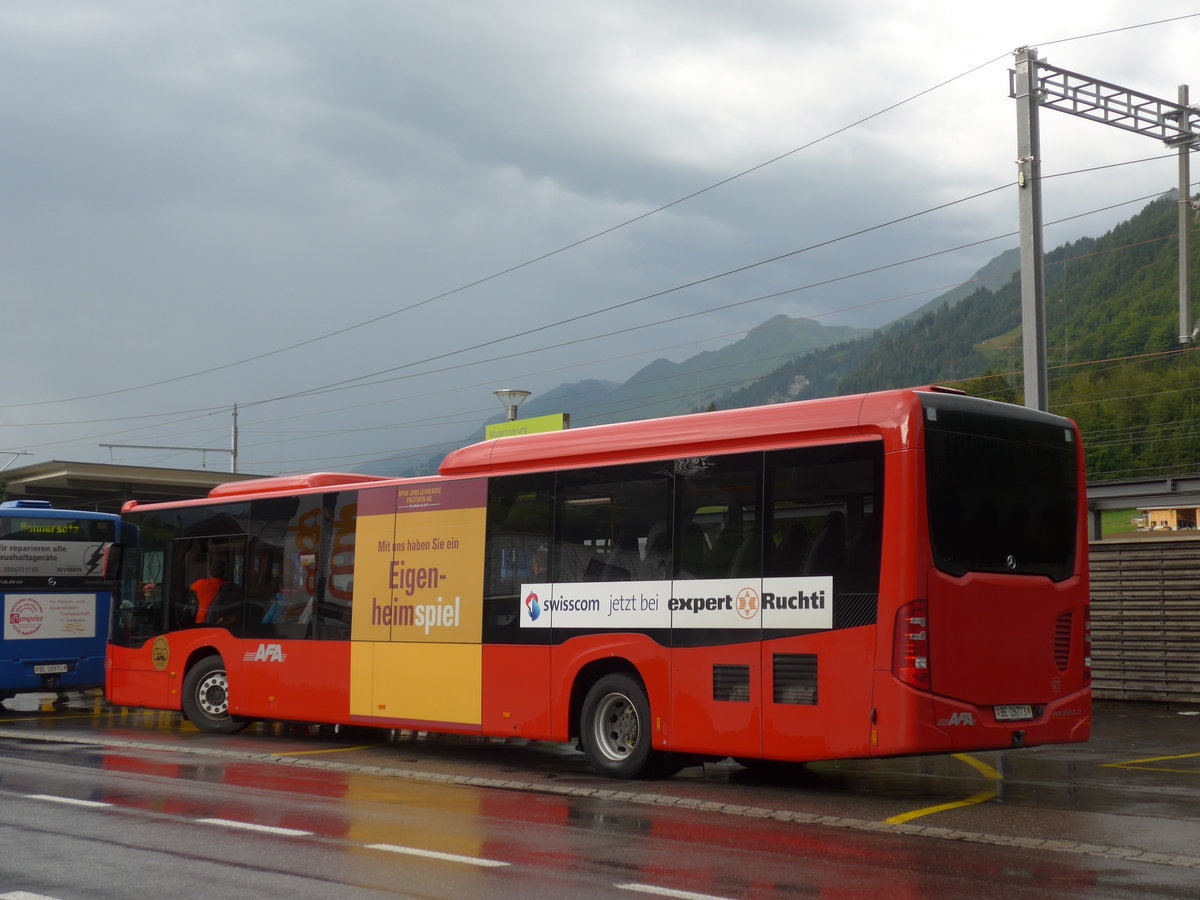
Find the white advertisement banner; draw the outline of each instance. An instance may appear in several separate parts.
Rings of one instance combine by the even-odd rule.
[[[640,630],[674,628],[811,630],[832,628],[833,580],[831,576],[782,578],[628,582],[547,583],[522,585],[520,623],[525,628]]]
[[[46,594],[8,593],[4,596],[4,640],[71,638],[91,638],[96,636],[96,596],[92,594]]]
[[[0,575],[32,577],[72,577],[97,576],[101,574],[105,548],[110,545],[102,542],[40,541],[21,540],[17,541],[0,541]]]

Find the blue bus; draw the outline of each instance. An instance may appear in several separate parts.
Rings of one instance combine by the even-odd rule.
[[[0,701],[27,692],[54,692],[61,702],[64,692],[103,685],[107,635],[119,563],[122,524],[116,514],[57,509],[42,499],[0,502],[0,601],[3,605],[3,631],[0,640]]]

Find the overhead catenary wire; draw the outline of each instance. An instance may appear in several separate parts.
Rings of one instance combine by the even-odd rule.
[[[838,283],[1016,236],[1019,231],[1010,231],[977,240],[832,277],[650,322],[577,338],[524,351],[530,353],[576,345],[744,306]],[[631,305],[729,274],[724,274],[629,300],[587,313],[521,331],[368,374],[312,388],[245,403],[246,407],[346,389],[383,383],[379,381],[365,381],[443,359],[546,331],[558,326]],[[979,192],[971,196],[844,236],[851,237],[951,205],[1011,187],[1007,184]],[[1054,220],[1046,224],[1054,225],[1154,198],[1155,193]],[[505,358],[498,356],[387,379],[391,381],[445,372],[496,361]],[[842,307],[836,310],[812,314],[807,318],[817,318],[876,304],[864,303]],[[765,262],[794,255],[812,248],[803,248]],[[823,246],[839,238],[815,246]]]
[[[551,255],[567,250],[573,247],[586,242],[596,237],[598,237],[629,224],[631,224],[645,217],[663,209],[666,209],[683,202],[690,198],[727,183],[735,179],[765,166],[798,152],[815,143],[839,133],[844,130],[869,119],[882,114],[894,108],[933,90],[942,85],[936,85],[928,89],[905,100],[879,111],[864,119],[833,132],[809,144],[794,149],[771,160],[769,160],[754,167],[747,169],[742,172],[714,184],[708,187],[689,195],[682,197],[677,200],[658,208],[657,210],[653,210],[632,219],[628,220],[602,232],[598,232],[594,235],[576,242],[564,246],[541,257],[538,257],[521,264],[517,267],[497,273],[493,276],[488,277],[497,277],[509,271],[512,271],[521,266],[533,264],[541,259],[546,258]],[[1142,23],[1141,25],[1131,26],[1127,26],[1126,28],[1109,30],[1104,32],[1097,32],[1092,35],[1082,35],[1071,38],[1066,38],[1056,41],[1042,42],[1044,46],[1054,43],[1061,43],[1070,40],[1075,40],[1085,38],[1083,37],[1096,36],[1102,34],[1109,34],[1115,32],[1115,31],[1128,30],[1128,28],[1143,27],[1154,24],[1161,24],[1165,22],[1176,21],[1185,18],[1189,18],[1192,16],[1182,16],[1153,23]],[[351,329],[376,322],[388,315],[395,315],[414,307],[410,306],[390,312],[384,316],[377,317],[366,322],[356,324],[340,331],[322,335],[319,337],[311,340],[320,340]],[[616,331],[609,332],[605,335],[600,336],[594,339],[599,339],[599,337],[612,336],[618,334],[628,333],[628,331],[644,327],[652,327],[665,322],[676,321],[679,319],[669,319],[641,326],[637,326],[633,329],[623,329]],[[288,349],[293,349],[296,347],[303,346],[313,341],[306,341],[298,344],[292,345],[286,348],[280,348],[277,350],[266,354],[262,354],[258,356],[245,360],[245,362],[252,361],[256,359],[260,359],[278,352],[283,352]],[[203,413],[211,415],[219,415],[224,414],[228,407],[213,407],[200,410],[192,410],[193,413]],[[954,78],[942,83],[943,85],[966,75],[973,71],[995,62],[1004,57],[996,57],[996,58],[971,69]],[[749,300],[739,302],[755,302],[760,299],[770,299],[774,296],[780,296],[785,293],[788,293],[795,290],[802,290],[807,288],[805,286],[800,288],[796,288],[774,294],[764,295],[760,298],[752,298]],[[284,395],[277,399],[289,399],[296,396],[307,396],[310,394],[306,393]],[[449,295],[447,294],[436,297],[427,298],[427,300],[420,302],[430,302],[443,296]],[[370,378],[375,377],[380,373],[373,373],[370,375],[364,376],[360,376],[360,378]],[[119,420],[111,419],[105,419],[105,423],[113,423]],[[715,307],[713,311],[729,308],[728,306],[723,306],[721,307]],[[462,287],[454,290],[464,290],[473,285],[465,285]],[[273,402],[274,398],[270,398],[262,401],[264,403]],[[104,436],[110,436],[114,432],[105,432]],[[155,382],[158,383],[167,383],[178,379],[171,379],[166,382]],[[64,402],[61,400],[56,400],[54,401],[43,401],[46,402]],[[188,376],[178,376],[177,378],[190,377]],[[1117,165],[1123,165],[1129,163],[1118,163]],[[551,345],[552,346],[562,346],[561,344]],[[227,365],[241,364],[239,363],[232,363]],[[149,418],[157,418],[157,416],[146,417]],[[220,368],[224,368],[228,366],[217,367]],[[160,426],[149,426],[155,428]],[[1045,176],[1048,177],[1058,177],[1056,176]],[[215,369],[205,371],[215,371]],[[872,272],[877,270],[868,270]],[[436,370],[440,372],[445,370]],[[426,373],[417,373],[421,375]],[[952,250],[946,252],[953,252],[953,249]],[[387,371],[395,371],[393,370],[384,370]],[[1058,220],[1062,222],[1066,220]],[[879,228],[883,226],[875,226]],[[963,245],[967,247],[971,245]],[[845,276],[849,278],[853,276]],[[460,351],[464,353],[468,351]],[[961,248],[954,248],[955,249],[962,249]],[[1200,15],[1199,13],[1194,15]]]
[[[652,216],[680,205],[770,166],[869,122],[966,77],[1007,57],[1005,53],[977,65],[807,142],[680,197],[587,236],[485,276],[363,321],[249,357],[180,375],[113,390],[32,403],[0,404],[0,409],[95,399],[170,384],[268,358],[341,335],[416,309],[484,284],[536,264],[625,228]]]
[[[586,236],[474,280],[366,320],[251,356],[172,377],[102,392],[24,403],[0,404],[0,409],[45,405],[94,399],[170,384],[272,357],[362,328],[487,283],[561,254],[673,208],[770,166],[889,113],[1009,57],[1007,51],[791,149],[682,196]],[[1033,42],[1030,46],[1048,46],[1098,37],[1131,30],[1172,23],[1198,17],[1200,12],[1178,16],[1040,42]]]
[[[857,271],[841,276],[733,302],[726,304],[651,322],[564,342],[536,348],[525,353],[537,352],[610,337],[674,322],[732,308],[814,288],[827,286],[834,283],[868,274],[873,274],[886,269],[921,261],[940,255],[951,253],[967,248],[1013,236],[1017,232],[1008,232],[974,242],[968,243],[872,268]],[[293,393],[270,399],[245,402],[242,407],[247,407],[326,392],[335,389],[343,389],[364,386],[373,386],[384,382],[370,382],[360,385],[355,383],[363,379],[393,372],[432,361],[494,344],[502,343],[516,336],[524,336],[553,328],[559,325],[606,312],[659,296],[666,291],[655,295],[648,295],[588,313],[551,323],[511,335],[494,339],[486,343],[456,351],[452,351],[424,360],[407,363],[402,366],[324,386]],[[225,406],[200,408],[167,413],[126,417],[35,423],[11,423],[30,427],[54,425],[83,424],[98,422],[111,422],[194,414],[201,415],[223,414],[229,409]],[[1002,185],[917,213],[850,234],[845,237],[852,237],[877,228],[912,218],[1003,189],[1009,185]],[[1147,195],[1140,197],[1058,219],[1046,224],[1057,224],[1149,199],[1156,195]],[[885,298],[884,300],[842,307],[812,314],[808,318],[818,318],[892,301],[897,298]],[[441,368],[401,377],[419,377],[430,374],[438,374],[469,366],[473,366],[495,361],[503,357],[494,357],[486,359],[473,361],[463,365]],[[1087,172],[1156,159],[1161,157],[1151,157],[1145,159],[1130,161],[1085,169],[1079,172]],[[769,261],[803,252],[808,248],[802,248]],[[1076,172],[1067,172],[1046,177],[1060,177]],[[693,283],[668,290],[678,290],[701,282]],[[1096,254],[1087,254],[1077,258],[1081,259]],[[829,243],[844,238],[836,238],[824,243]],[[947,285],[946,288],[960,285]],[[398,379],[386,379],[390,381]]]
[[[539,347],[526,353],[575,345],[674,322],[714,312],[810,289],[926,259],[936,256],[956,252],[965,248],[1013,236],[1017,232],[1008,232],[992,237],[879,266],[861,270],[831,279],[790,288],[701,310],[670,317],[652,322]],[[442,373],[498,360],[505,357],[492,357],[420,372],[390,377],[380,381],[364,383],[357,379],[352,379],[350,384],[339,384],[295,393],[287,397],[312,396],[316,394],[370,386],[387,382]],[[1152,194],[1124,201],[1095,210],[1090,210],[1056,220],[1047,224],[1055,224],[1125,205],[1144,201],[1158,195]],[[202,410],[189,410],[187,416],[181,421],[191,421],[207,416],[221,415],[228,412],[228,407],[216,407]],[[884,302],[889,302],[890,297],[880,301],[875,301],[812,314],[809,318],[817,318]],[[40,447],[77,443],[90,438],[75,438],[64,441],[29,445]],[[971,195],[963,200],[994,192],[1009,186],[1004,185]],[[128,429],[122,432],[105,431],[102,435],[93,435],[91,439],[129,433]],[[157,426],[149,425],[133,430],[134,432],[152,430],[167,422]],[[1120,165],[1152,160],[1156,157],[1113,164]],[[963,201],[959,200],[930,209],[937,209]],[[387,370],[384,374],[408,367],[408,365]],[[914,213],[901,219],[911,219],[923,213]],[[241,406],[246,408],[257,404],[252,401]],[[281,397],[259,402],[264,403],[286,398]],[[1051,177],[1073,174],[1066,172]]]
[[[1093,258],[1099,255],[1116,253],[1160,240],[1166,238],[1159,238],[1146,241],[1141,241],[1097,251],[1093,251],[1058,260],[1051,264],[1055,266],[1065,265],[1085,259]],[[682,394],[667,392],[644,398],[636,405],[620,407],[621,411],[627,413],[632,413],[640,409],[660,403],[665,399],[676,398],[687,396],[686,392]],[[1102,364],[1105,360],[1093,360],[1089,362],[1070,364],[1074,366]],[[691,372],[679,375],[673,375],[659,380],[666,381],[678,377],[689,377]],[[954,384],[980,380],[980,378],[976,378],[945,382]],[[573,395],[563,395],[560,399],[568,403]],[[1171,354],[1144,354],[1143,357],[1147,358]],[[741,379],[738,383],[757,380],[757,376],[746,379]],[[735,386],[735,382],[726,382],[722,386],[727,387]],[[791,354],[780,354],[781,358],[791,356]],[[578,422],[582,425],[588,419],[583,419]],[[1059,366],[1058,368],[1066,368],[1066,366]],[[1007,373],[1009,376],[1016,373]],[[1006,373],[1000,373],[1003,377]]]

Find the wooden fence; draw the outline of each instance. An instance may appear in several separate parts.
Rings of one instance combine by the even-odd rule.
[[[1093,689],[1095,698],[1200,703],[1200,537],[1149,537],[1136,539],[1096,541],[1090,545],[1090,572],[1091,576]]]

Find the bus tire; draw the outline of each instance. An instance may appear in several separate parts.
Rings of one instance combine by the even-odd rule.
[[[636,679],[624,673],[612,673],[597,680],[589,690],[582,705],[580,729],[581,744],[591,766],[601,775],[612,778],[634,778],[650,774],[653,761],[650,708],[645,691]]]
[[[224,663],[220,656],[214,655],[200,660],[188,673],[184,681],[182,703],[184,713],[190,722],[203,732],[229,734],[239,731],[249,723],[246,719],[230,715],[228,711],[228,678]]]

